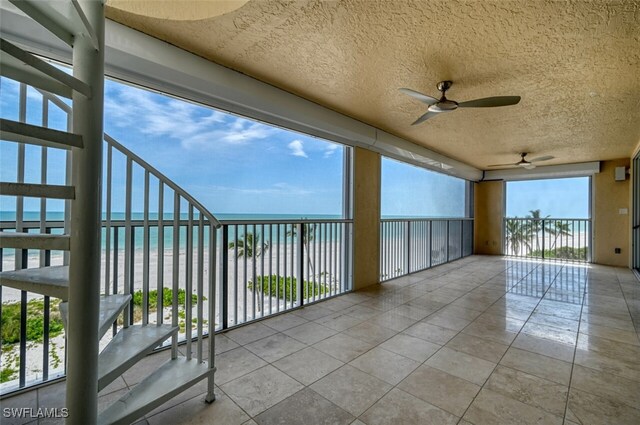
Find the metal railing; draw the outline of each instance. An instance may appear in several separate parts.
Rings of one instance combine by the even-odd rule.
[[[591,219],[521,218],[504,218],[504,254],[510,256],[543,259],[552,259],[569,261],[586,262],[591,261]]]
[[[304,220],[224,221],[222,230],[220,296],[221,323],[218,329],[224,329],[341,294],[351,289],[350,247],[352,220],[331,220]]]
[[[407,218],[405,219],[381,219],[380,240],[380,280],[384,281],[422,270],[473,254],[473,218]]]

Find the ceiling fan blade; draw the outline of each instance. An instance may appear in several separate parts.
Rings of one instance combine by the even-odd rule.
[[[521,100],[521,96],[500,96],[496,97],[491,97],[478,99],[459,103],[458,106],[460,108],[483,107],[496,107],[513,105],[517,104]]]
[[[410,125],[416,125],[421,123],[427,120],[428,119],[433,117],[437,115],[437,113],[432,112],[428,112],[426,113],[420,117],[414,122]]]
[[[535,169],[536,167],[536,165],[534,164],[529,163],[522,165],[522,167],[528,170]]]
[[[426,104],[430,106],[435,104],[438,103],[438,99],[432,97],[418,92],[407,88],[401,88],[398,90],[405,94],[415,98]]]
[[[504,167],[511,166],[515,166],[518,164],[510,163],[508,164],[498,164],[488,165],[488,167]]]
[[[531,160],[529,161],[532,162],[538,162],[547,161],[555,158],[553,157],[555,156],[541,156],[543,157],[538,157]]]

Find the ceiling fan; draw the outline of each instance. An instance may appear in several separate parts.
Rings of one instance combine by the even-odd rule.
[[[554,158],[553,156],[544,156],[535,158],[530,161],[525,160],[528,153],[524,152],[520,154],[521,158],[519,162],[515,163],[505,164],[497,164],[487,166],[489,167],[521,167],[527,169],[533,169],[537,167],[534,163],[546,161],[550,160]]]
[[[454,111],[458,108],[496,107],[513,105],[517,104],[521,100],[521,96],[502,96],[483,98],[459,103],[455,101],[447,99],[445,95],[446,91],[452,86],[453,81],[442,81],[437,84],[437,88],[442,94],[439,100],[435,98],[407,88],[399,88],[401,92],[413,97],[428,105],[427,112],[417,119],[412,125],[417,125],[441,113]]]

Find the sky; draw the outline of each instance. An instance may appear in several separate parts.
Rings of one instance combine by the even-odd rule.
[[[530,210],[540,209],[542,217],[550,216],[552,218],[589,218],[589,177],[579,178],[548,179],[512,182],[507,182],[507,200],[506,211],[508,217],[524,217],[530,214]]]
[[[105,132],[174,181],[215,214],[289,214],[301,217],[322,215],[341,216],[344,146],[243,118],[234,115],[111,80],[105,82]],[[383,216],[450,217],[464,216],[465,181],[383,157],[382,170],[381,210]],[[508,183],[508,215],[524,216],[532,209],[540,208],[544,215],[563,217],[583,217],[587,182],[567,179],[561,182],[546,180],[528,182]],[[20,87],[15,81],[0,78],[0,117],[18,120],[17,102]],[[0,146],[0,180],[15,181],[17,144],[3,142]],[[113,211],[124,211],[125,159],[116,155],[114,159]],[[40,147],[26,145],[26,182],[40,183]],[[48,184],[64,184],[63,151],[49,149]],[[30,87],[27,92],[27,122],[41,126],[41,96]],[[134,169],[133,211],[142,211],[142,172]],[[66,126],[65,114],[55,107],[49,107],[49,126],[63,131]],[[4,212],[15,209],[13,198],[0,197],[0,206]],[[26,199],[25,211],[39,211],[39,199]],[[50,211],[63,211],[63,201],[48,201]],[[151,181],[152,212],[157,193],[157,182]]]

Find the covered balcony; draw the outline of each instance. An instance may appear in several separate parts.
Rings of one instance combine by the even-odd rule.
[[[554,3],[307,1],[157,2],[13,1],[1,3],[0,284],[0,423],[135,424],[635,424],[640,422],[640,124],[640,2]],[[223,185],[225,169],[239,182],[257,181],[264,186]],[[276,155],[303,161],[292,167]]]

